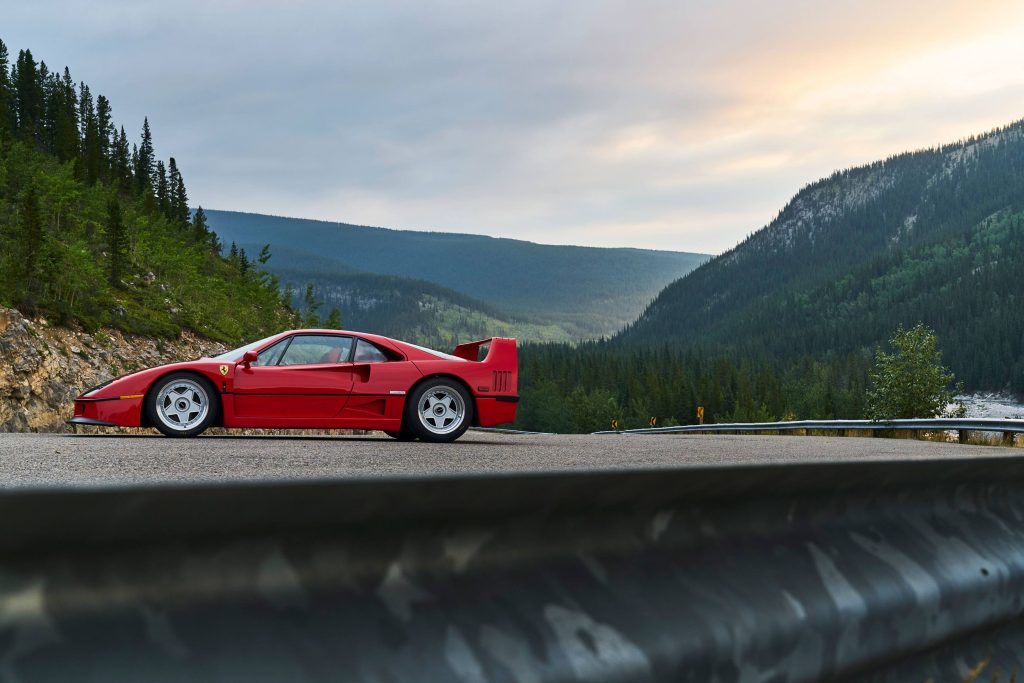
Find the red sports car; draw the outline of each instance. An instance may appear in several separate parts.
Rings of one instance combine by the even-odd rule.
[[[517,407],[517,351],[515,339],[495,338],[459,345],[451,355],[378,335],[332,330],[295,330],[278,334],[212,358],[166,365],[123,376],[88,390],[76,399],[72,424],[101,426],[154,427],[167,436],[195,436],[212,426],[232,428],[350,428],[380,430],[399,440],[454,441],[471,425],[490,426],[514,421]],[[485,346],[485,358],[478,360]]]

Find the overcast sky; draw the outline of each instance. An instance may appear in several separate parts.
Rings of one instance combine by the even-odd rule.
[[[665,2],[573,0],[496,2],[182,1],[98,0],[71,2],[2,2],[0,37],[14,53],[27,46],[52,69],[70,65],[73,77],[112,99],[115,117],[136,141],[144,114],[149,116],[159,156],[176,156],[194,205],[392,227],[480,233],[552,243],[647,247],[719,253],[766,223],[800,187],[841,167],[865,163],[895,152],[951,141],[1024,117],[1024,6],[1020,0],[673,0]]]

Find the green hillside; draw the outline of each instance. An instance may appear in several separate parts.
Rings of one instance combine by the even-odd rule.
[[[175,159],[157,160],[147,120],[138,142],[130,147],[125,130],[114,125],[111,104],[102,94],[94,98],[87,84],[73,82],[69,70],[52,71],[23,49],[12,65],[5,45],[0,41],[0,303],[65,324],[76,322],[91,330],[107,324],[125,331],[171,337],[186,328],[226,343],[252,339],[292,325],[295,317],[282,303],[276,281],[255,269],[247,259],[222,259],[218,242],[202,221],[190,218],[185,184]]]
[[[766,228],[667,288],[618,340],[624,345],[674,343],[685,346],[727,349],[780,361],[811,355],[823,357],[869,348],[885,340],[898,324],[911,325],[919,319],[937,331],[948,363],[969,388],[1024,392],[1024,243],[1024,123],[1019,122],[983,136],[938,148],[900,155],[874,164],[838,173],[801,191]]]
[[[708,258],[700,254],[632,249],[608,249],[572,246],[555,246],[475,235],[386,229],[310,220],[213,210],[207,212],[211,227],[224,242],[251,246],[269,244],[274,255],[267,266],[277,273],[288,271],[300,281],[320,282],[318,275],[353,270],[431,282],[499,308],[503,316],[538,320],[561,327],[570,337],[581,338],[611,334],[636,317],[662,287],[687,273]],[[325,268],[327,258],[337,263],[335,267]]]
[[[459,342],[493,336],[508,336],[540,342],[569,341],[570,337],[561,326],[543,321],[510,317],[493,306],[430,282],[384,275],[364,273],[360,274],[316,275],[316,297],[322,304],[322,312],[335,308],[342,312],[342,324],[347,329],[370,331],[441,349],[451,349]],[[283,283],[299,283],[310,275],[307,271],[276,271]],[[302,306],[296,291],[296,306]]]

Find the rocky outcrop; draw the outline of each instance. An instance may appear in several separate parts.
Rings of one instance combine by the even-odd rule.
[[[83,390],[117,376],[147,367],[219,354],[227,349],[221,344],[186,332],[173,341],[125,334],[114,329],[103,329],[93,334],[84,331],[49,325],[45,319],[27,319],[15,310],[0,308],[0,431],[69,431],[64,421],[73,413],[73,401]]]

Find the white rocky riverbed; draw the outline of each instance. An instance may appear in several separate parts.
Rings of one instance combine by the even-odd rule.
[[[967,410],[966,417],[973,418],[1012,419],[1024,419],[1024,404],[1019,401],[1012,396],[1004,394],[988,393],[978,393],[958,396],[957,398],[963,402]]]

